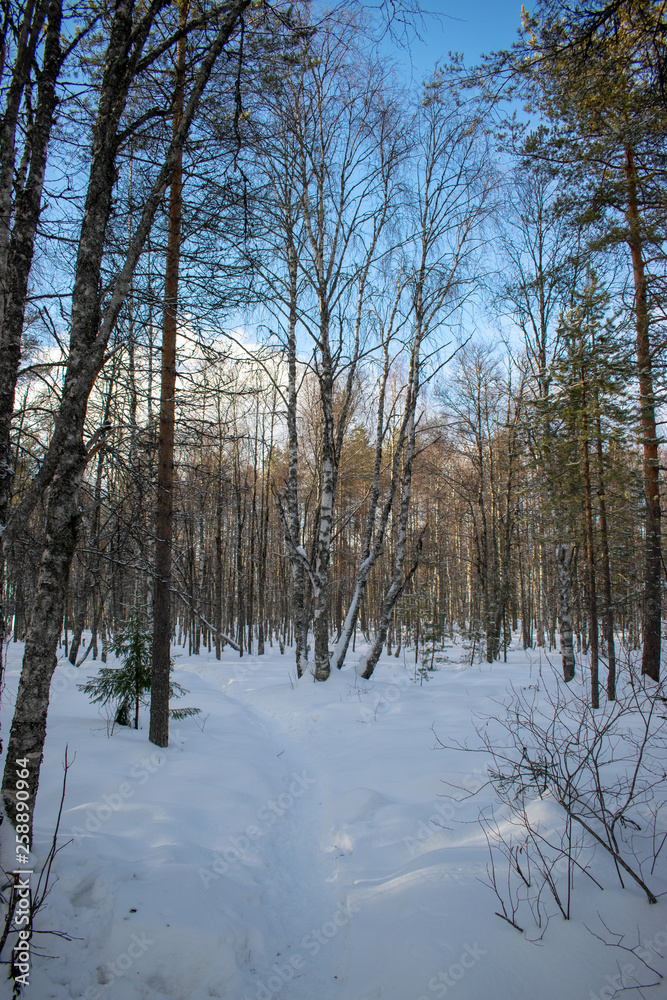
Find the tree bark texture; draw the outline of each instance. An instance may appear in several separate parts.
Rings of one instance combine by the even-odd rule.
[[[588,577],[590,665],[591,691],[591,705],[594,709],[599,708],[599,631],[596,586],[596,575],[591,476],[590,475],[590,449],[585,376],[582,369],[582,431],[583,467],[585,494],[585,511]]]
[[[637,179],[633,147],[627,146],[625,152],[625,166],[628,194],[627,216],[629,225],[629,245],[633,270],[637,365],[640,400],[640,418],[642,437],[645,510],[645,578],[644,583],[642,673],[657,682],[660,676],[661,639],[661,514],[659,484],[659,460],[651,352],[649,333],[649,317],[637,191]]]
[[[27,6],[9,91],[7,107],[0,129],[0,689],[2,684],[5,619],[3,600],[5,559],[9,536],[5,534],[11,496],[12,474],[10,435],[16,388],[20,364],[22,334],[29,275],[31,270],[37,224],[41,207],[47,150],[56,104],[56,83],[61,66],[60,33],[62,10],[61,0],[41,4],[35,13],[31,4]],[[25,154],[31,163],[26,181],[17,184],[15,205],[11,207],[14,182],[16,131],[21,98],[28,80],[30,66],[47,9],[48,16],[42,65],[38,83],[38,97],[32,124],[27,135]]]
[[[613,702],[616,698],[616,657],[614,627],[614,614],[612,596],[609,541],[607,514],[602,431],[598,389],[595,393],[596,415],[596,438],[598,485],[598,500],[600,520],[600,536],[603,564],[602,573],[605,609],[604,626],[604,632],[607,651],[608,670],[607,677],[607,699]]]
[[[169,182],[177,156],[215,62],[251,0],[238,0],[230,5],[218,33],[201,64],[177,134],[170,147],[144,205],[141,219],[124,261],[112,287],[102,316],[100,297],[100,276],[115,175],[119,123],[127,102],[127,95],[154,19],[166,0],[156,0],[134,24],[134,0],[118,0],[114,9],[93,137],[91,165],[77,258],[70,328],[70,352],[56,423],[39,476],[46,474],[51,483],[47,507],[46,539],[26,641],[26,650],[3,779],[3,794],[10,819],[15,824],[15,759],[28,755],[34,760],[29,781],[31,801],[35,799],[46,729],[49,687],[55,664],[69,571],[74,552],[78,514],[78,494],[87,458],[83,438],[88,398],[104,360],[107,345],[127,294],[129,285],[155,214]],[[28,501],[34,506],[40,494],[34,489]]]
[[[173,511],[175,409],[176,371],[177,367],[176,348],[182,205],[182,143],[177,148],[170,188],[168,238],[166,260],[162,344],[162,367],[160,403],[156,513],[155,574],[153,601],[153,635],[149,740],[160,747],[167,747],[169,737],[169,702],[171,625],[171,567]],[[183,113],[185,84],[186,39],[182,36],[177,43],[176,76],[173,110],[173,138],[177,136]],[[179,27],[183,28],[186,22],[189,3],[179,0]]]
[[[558,604],[560,631],[560,646],[562,662],[563,677],[567,683],[575,677],[575,657],[573,645],[573,635],[571,611],[571,569],[575,551],[574,544],[557,544],[555,552],[559,586],[558,593]]]
[[[411,494],[413,468],[416,446],[416,410],[419,392],[420,360],[421,344],[424,336],[421,309],[421,293],[418,285],[416,300],[416,327],[411,356],[405,407],[405,452],[401,480],[401,499],[398,517],[397,533],[391,579],[384,598],[375,638],[367,655],[360,660],[358,669],[364,679],[371,677],[382,652],[394,609],[406,586],[416,570],[419,556],[419,545],[417,556],[409,573],[404,576]]]

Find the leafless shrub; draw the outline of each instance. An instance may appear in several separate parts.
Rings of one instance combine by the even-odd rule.
[[[648,883],[667,838],[667,793],[665,764],[667,759],[667,717],[663,688],[645,680],[627,663],[617,699],[594,711],[584,690],[581,694],[564,684],[554,670],[553,682],[527,689],[510,688],[509,695],[491,715],[477,720],[476,729],[481,742],[478,747],[440,742],[441,747],[485,754],[488,760],[488,784],[494,789],[499,805],[480,812],[479,820],[486,837],[491,860],[487,868],[487,883],[500,901],[499,916],[521,931],[526,910],[543,934],[548,920],[545,896],[551,897],[565,920],[571,918],[574,877],[580,872],[602,889],[604,866],[593,877],[590,868],[593,857],[603,852],[610,860],[622,887],[637,884],[652,904],[658,900]],[[452,787],[452,798],[467,798],[480,792]],[[545,822],[541,802],[559,807],[547,812],[556,819]]]

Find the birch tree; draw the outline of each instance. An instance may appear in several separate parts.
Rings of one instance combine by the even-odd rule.
[[[61,73],[68,58],[96,21],[95,15],[73,27],[71,14],[63,31],[63,0],[32,0],[24,5],[5,3],[0,71],[5,98],[0,127],[0,679],[2,674],[5,619],[3,603],[5,552],[8,547],[7,527],[12,491],[11,425],[21,358],[21,348],[29,278],[32,266],[38,222],[42,206],[48,147],[56,114]]]
[[[49,484],[46,521],[46,537],[29,628],[3,783],[3,795],[10,819],[15,822],[14,760],[25,757],[31,761],[30,796],[34,804],[45,736],[50,684],[56,662],[56,650],[61,627],[68,576],[76,544],[79,487],[94,444],[84,442],[87,401],[106,354],[108,343],[127,295],[130,280],[173,171],[176,159],[216,60],[237,29],[250,0],[232,0],[217,11],[214,35],[203,54],[182,118],[156,174],[135,233],[108,292],[101,286],[100,279],[116,174],[116,160],[122,140],[121,125],[131,86],[151,64],[174,44],[185,29],[174,28],[160,40],[151,34],[167,0],[157,0],[141,10],[130,0],[117,0],[111,20],[92,140],[89,178],[81,227],[72,296],[68,361],[60,404],[51,440],[37,478],[42,486]]]
[[[361,37],[353,22],[307,37],[292,66],[277,81],[265,132],[278,137],[261,143],[270,215],[280,242],[268,248],[265,278],[276,308],[274,333],[286,350],[289,381],[285,395],[290,457],[287,484],[277,498],[292,568],[297,640],[297,673],[310,669],[307,654],[307,625],[302,607],[305,580],[310,586],[314,642],[313,675],[320,682],[329,677],[330,571],[337,480],[361,358],[371,349],[365,318],[372,281],[384,250],[383,238],[391,212],[404,137],[387,87],[386,70],[361,47]],[[301,538],[298,493],[299,443],[297,429],[297,372],[305,364],[308,378],[317,386],[319,479],[314,535],[309,556]]]
[[[417,448],[418,406],[421,386],[445,360],[440,331],[455,325],[474,280],[476,259],[483,237],[483,227],[491,210],[494,186],[486,152],[481,119],[471,109],[460,108],[447,90],[445,76],[438,71],[411,123],[413,199],[409,211],[409,251],[402,265],[407,296],[406,322],[409,365],[399,440],[402,451],[400,474],[391,480],[397,493],[396,535],[393,562],[376,632],[369,652],[360,660],[356,670],[365,678],[370,678],[383,648],[393,610],[417,568],[421,538],[417,541],[415,555],[406,573],[406,566],[413,469]],[[384,511],[375,541],[382,541]]]

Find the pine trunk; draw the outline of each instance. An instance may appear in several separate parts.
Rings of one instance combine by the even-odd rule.
[[[163,317],[162,360],[156,513],[155,568],[153,607],[153,635],[149,740],[158,746],[167,747],[169,737],[169,715],[170,649],[172,632],[171,611],[171,560],[173,525],[174,448],[175,421],[176,347],[182,204],[182,144],[177,149],[170,187],[168,240],[165,275],[165,301]],[[183,113],[184,97],[186,42],[183,36],[178,42],[176,62],[176,80],[173,109],[173,136],[177,134]],[[187,19],[188,4],[182,0],[179,4],[179,27],[183,27]]]
[[[625,164],[628,193],[629,244],[631,255],[635,294],[634,301],[637,361],[640,401],[640,418],[642,434],[645,511],[645,577],[644,584],[642,674],[659,682],[661,647],[661,539],[659,481],[659,462],[649,325],[647,294],[637,194],[637,180],[633,147],[627,146],[625,153]]]
[[[603,583],[605,608],[604,631],[607,650],[608,667],[607,684],[607,698],[611,701],[616,700],[616,658],[614,628],[614,615],[613,611],[609,544],[607,520],[602,433],[598,390],[595,394],[596,404],[597,458],[599,511],[600,517],[600,532],[603,568]]]
[[[591,696],[591,706],[595,709],[599,707],[599,659],[598,638],[599,632],[596,587],[595,552],[589,450],[588,423],[586,407],[585,379],[582,371],[582,407],[583,467],[585,494],[585,507],[588,577],[589,619]]]
[[[564,682],[570,682],[575,676],[575,658],[573,644],[573,635],[570,600],[571,590],[571,568],[575,550],[574,545],[570,544],[558,544],[556,548],[556,562],[559,584],[558,598],[560,631],[560,644]]]

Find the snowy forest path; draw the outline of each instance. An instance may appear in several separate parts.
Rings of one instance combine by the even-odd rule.
[[[287,696],[277,697],[275,690],[242,690],[233,686],[227,695],[246,712],[250,711],[266,730],[266,739],[275,745],[275,756],[281,760],[283,785],[261,810],[259,819],[268,825],[267,856],[271,856],[270,897],[278,902],[282,946],[276,946],[274,957],[265,956],[266,966],[256,968],[256,988],[243,1000],[311,1000],[315,996],[331,997],[344,996],[344,958],[350,923],[358,909],[348,880],[341,876],[340,860],[351,852],[344,837],[336,837],[337,796],[331,780],[340,772],[336,737],[318,727],[319,713],[295,711]],[[299,691],[287,693],[299,699]]]
[[[271,882],[281,901],[280,959],[295,955],[304,963],[289,984],[279,982],[279,972],[270,967],[243,1000],[379,1000],[423,994],[424,969],[438,969],[440,945],[430,934],[405,936],[411,921],[422,921],[423,900],[455,937],[461,915],[442,885],[474,884],[485,869],[447,851],[448,834],[440,816],[441,764],[433,752],[432,719],[405,718],[412,702],[424,706],[424,694],[407,681],[367,683],[351,671],[336,672],[324,685],[305,677],[289,685],[252,674],[262,665],[247,663],[227,688],[244,712],[250,711],[273,744],[271,758],[280,758],[284,783],[301,776],[309,788],[287,805],[273,836],[271,850],[276,862]],[[389,940],[401,942],[389,956],[385,943]]]
[[[73,758],[60,831],[64,846],[54,862],[55,884],[38,929],[60,929],[70,937],[46,956],[34,953],[29,996],[68,1000],[432,1000],[454,991],[456,1000],[534,1000],[536,982],[543,1000],[604,993],[617,968],[607,944],[581,929],[598,918],[626,933],[648,943],[664,932],[664,913],[616,885],[605,858],[595,864],[595,876],[608,880],[603,894],[590,892],[589,879],[577,883],[577,915],[570,922],[551,918],[543,946],[535,947],[494,915],[496,904],[485,883],[489,848],[478,821],[480,807],[495,809],[484,760],[439,748],[436,736],[461,743],[475,738],[470,719],[520,685],[532,691],[532,667],[522,649],[492,669],[444,667],[421,686],[404,664],[387,656],[373,682],[362,682],[349,668],[337,673],[325,684],[294,680],[293,658],[274,651],[265,656],[188,656],[175,649],[175,679],[189,690],[186,704],[200,707],[202,714],[173,724],[166,750],[149,744],[146,712],[138,730],[111,726],[76,683],[86,679],[63,655],[56,674],[35,823],[35,858],[44,857],[60,806],[64,746]],[[10,645],[4,710],[6,721],[18,683],[22,648]],[[446,788],[470,788],[479,785],[479,798],[451,801]],[[557,822],[551,803],[537,801],[540,822]],[[12,845],[5,837],[5,862],[11,862]]]

